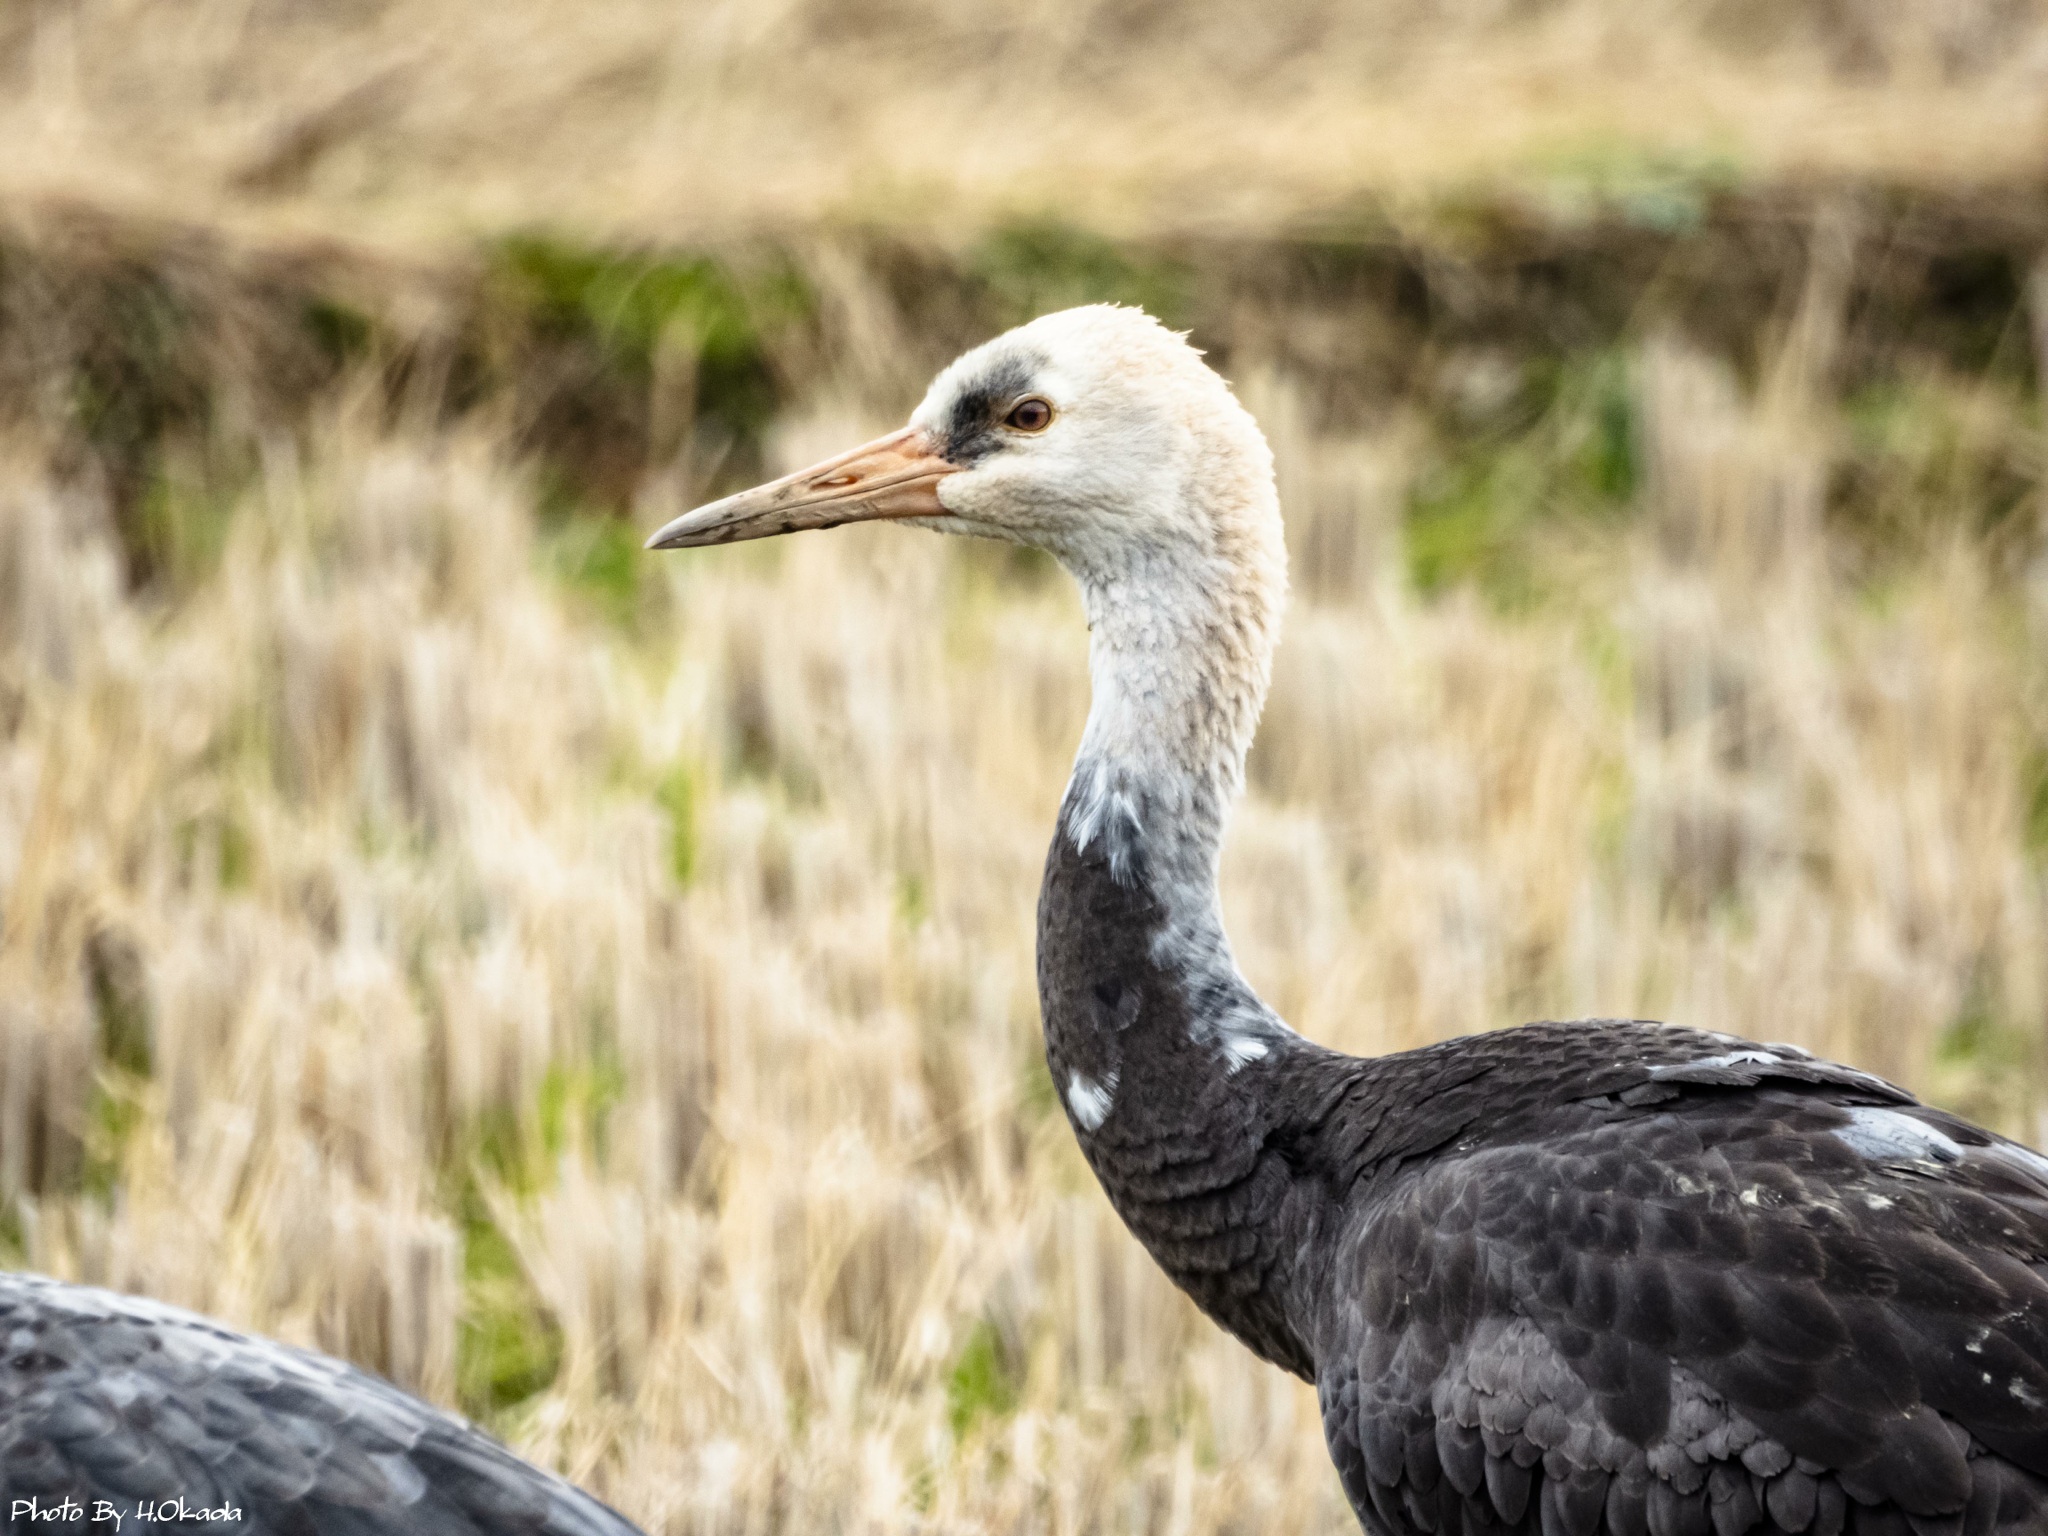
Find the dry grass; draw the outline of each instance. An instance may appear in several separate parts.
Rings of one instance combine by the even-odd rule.
[[[2047,138],[2048,12],[2035,0],[1770,3],[1766,0],[1454,0],[1362,6],[1331,0],[1149,4],[1134,0],[691,0],[610,0],[600,11],[572,0],[216,0],[170,8],[131,0],[21,1],[0,16],[0,189],[65,193],[268,231],[316,228],[412,244],[532,222],[669,242],[833,219],[906,221],[970,233],[995,216],[1051,210],[1119,230],[1270,229],[1505,181],[1571,199],[1670,175],[1718,180],[1846,178],[1942,187],[2034,184]]]
[[[603,524],[542,518],[539,473],[500,414],[404,413],[361,377],[302,419],[255,399],[243,331],[222,327],[213,441],[156,463],[145,498],[79,466],[53,307],[16,275],[0,416],[0,1235],[9,1257],[341,1352],[484,1416],[657,1531],[1227,1532],[1350,1529],[1306,1388],[1259,1365],[1192,1313],[1121,1231],[1074,1150],[1039,1061],[1030,925],[1040,855],[1086,705],[1083,627],[1058,573],[1009,555],[887,529],[651,561]],[[1941,375],[1885,418],[1908,467],[1863,498],[1883,526],[1837,527],[1829,497],[1857,430],[1826,382],[1844,299],[1822,259],[1753,378],[1648,325],[1615,358],[1641,471],[1606,517],[1538,520],[1481,581],[1417,590],[1415,489],[1437,450],[1412,401],[1333,412],[1292,355],[1247,325],[1229,361],[1277,448],[1300,592],[1225,873],[1226,909],[1250,977],[1307,1034],[1379,1052],[1540,1015],[1651,1013],[1861,1061],[2016,1134],[2032,1134],[2044,1006],[2048,581],[2031,528],[1980,530],[1973,442],[2035,439],[2033,407],[1997,381]],[[875,218],[957,233],[1047,205],[1114,230],[1257,232],[1499,182],[1557,200],[1653,183],[1815,177],[1999,188],[2037,175],[2048,17],[2031,4],[1390,6],[1093,4],[423,4],[85,1],[0,8],[0,213],[59,196],[288,246],[309,230],[424,250],[536,223],[657,241]],[[809,253],[837,338],[777,419],[769,456],[793,463],[889,424],[843,404],[902,398],[926,345],[918,325],[827,241]],[[643,484],[645,522],[696,483],[687,424]],[[1362,342],[1340,315],[1278,339],[1338,357]],[[129,581],[137,515],[171,542],[148,583]]]

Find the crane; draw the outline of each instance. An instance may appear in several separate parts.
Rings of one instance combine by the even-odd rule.
[[[1038,910],[1038,982],[1049,1070],[1085,1156],[1125,1224],[1178,1286],[1255,1353],[1315,1384],[1334,1466],[1362,1526],[1384,1536],[1772,1536],[1990,1536],[2048,1532],[2048,1160],[1863,1073],[1787,1047],[1628,1019],[1532,1024],[1371,1059],[1343,1055],[1298,1035],[1255,995],[1234,962],[1217,901],[1218,853],[1266,691],[1286,593],[1286,559],[1270,452],[1256,424],[1196,350],[1138,309],[1094,305],[1044,316],[971,350],[939,374],[904,428],[804,470],[685,513],[652,536],[651,549],[713,545],[876,519],[1047,550],[1077,581],[1088,617],[1092,702],[1047,857]]]

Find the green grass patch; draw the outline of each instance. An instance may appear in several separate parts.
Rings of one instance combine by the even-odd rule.
[[[369,355],[376,332],[375,324],[367,314],[332,297],[318,296],[307,302],[302,312],[302,323],[307,333],[330,364],[336,368]]]
[[[1833,524],[1879,567],[1910,564],[1927,549],[1931,536],[1961,528],[2024,560],[2032,552],[2039,487],[2037,414],[2022,388],[1929,373],[1874,382],[1849,394],[1839,409],[1846,451],[1834,467],[1829,490]]]
[[[624,1067],[608,1052],[581,1063],[551,1063],[531,1103],[523,1108],[505,1104],[490,1106],[479,1115],[471,1138],[476,1166],[517,1197],[527,1198],[551,1186],[557,1160],[574,1146],[586,1146],[601,1164],[609,1155],[611,1116],[627,1088]]]
[[[542,1148],[550,1163],[562,1156],[577,1136],[587,1137],[593,1153],[601,1163],[609,1155],[611,1115],[625,1094],[626,1080],[622,1063],[607,1053],[590,1062],[576,1065],[552,1064],[542,1081],[538,1105],[538,1125]]]
[[[1034,1039],[1027,1048],[1018,1075],[1018,1107],[1021,1118],[1033,1123],[1039,1123],[1060,1113],[1057,1091],[1042,1046]]]
[[[1439,427],[1435,460],[1412,485],[1404,528],[1409,579],[1425,594],[1470,582],[1502,608],[1526,608],[1542,597],[1534,541],[1543,528],[1570,519],[1612,519],[1634,506],[1641,481],[1640,421],[1627,361],[1618,351],[1603,351],[1558,362],[1527,363],[1511,397],[1477,426],[1447,418]]]
[[[695,364],[695,408],[740,434],[759,431],[779,402],[767,355],[769,333],[807,317],[816,306],[796,267],[783,260],[745,271],[706,255],[607,250],[544,234],[525,234],[499,243],[492,255],[492,278],[500,300],[546,335],[588,343],[602,367],[643,383],[653,375],[658,356],[668,353]]]
[[[1014,324],[1041,314],[1084,304],[1103,302],[1137,306],[1170,325],[1184,329],[1192,304],[1194,273],[1188,265],[1155,252],[1141,252],[1094,233],[1056,222],[1032,221],[1004,227],[987,236],[970,252],[966,270],[983,285],[1003,323]]]
[[[641,541],[630,525],[619,519],[600,515],[571,515],[546,517],[538,548],[545,568],[578,605],[623,631],[636,631],[641,615],[645,570]]]
[[[182,875],[187,882],[209,876],[222,891],[247,890],[254,878],[257,857],[254,839],[241,815],[231,806],[222,806],[200,815],[181,820],[174,829],[173,841]]]
[[[551,1065],[525,1112],[505,1104],[486,1111],[471,1129],[471,1156],[457,1161],[463,1169],[452,1200],[463,1236],[463,1302],[457,1343],[457,1390],[464,1410],[486,1420],[497,1419],[552,1383],[559,1369],[563,1344],[560,1328],[547,1311],[483,1192],[486,1183],[503,1190],[508,1200],[525,1201],[551,1187],[559,1159],[574,1146],[586,1145],[601,1164],[608,1156],[611,1115],[626,1090],[624,1069],[612,1056],[605,1055],[584,1063]]]
[[[654,788],[654,800],[669,818],[668,859],[670,875],[679,888],[688,888],[697,869],[698,841],[696,818],[697,791],[695,774],[688,763],[677,761]]]
[[[2025,797],[2024,836],[2027,852],[2037,862],[2048,862],[2048,750],[2037,746],[2028,752],[2022,770],[2022,780]]]
[[[137,1081],[147,1081],[153,1073],[153,1021],[143,960],[133,941],[117,931],[102,928],[93,934],[84,947],[85,970],[98,1028],[99,1057],[106,1066]]]
[[[962,1439],[982,1420],[1004,1417],[1013,1412],[1019,1399],[1021,1385],[1018,1365],[1007,1350],[1000,1331],[986,1318],[977,1323],[947,1376],[946,1388],[949,1422],[956,1440]]]
[[[472,1180],[464,1188],[458,1205],[463,1242],[463,1292],[457,1339],[457,1395],[464,1412],[484,1421],[494,1420],[552,1384],[560,1368],[563,1345],[561,1330],[541,1302],[508,1237],[497,1227],[482,1193]]]
[[[237,496],[204,474],[189,476],[158,470],[145,487],[135,514],[135,537],[144,566],[176,594],[188,594],[200,586],[218,569],[235,517]]]
[[[111,1202],[119,1188],[127,1146],[144,1118],[142,1097],[145,1085],[141,1079],[117,1070],[106,1070],[97,1075],[88,1112],[79,1171],[81,1192],[101,1202]]]
[[[1530,576],[1514,538],[1527,511],[1530,489],[1516,480],[1516,472],[1524,467],[1509,456],[1477,455],[1445,464],[1421,478],[1412,493],[1406,527],[1406,551],[1410,582],[1423,593],[1435,593],[1459,582],[1476,581],[1497,598],[1518,603],[1528,600]]]
[[[903,871],[898,874],[896,882],[896,910],[899,921],[908,928],[915,929],[923,924],[930,912],[930,898],[924,877],[915,871]]]
[[[754,335],[739,288],[722,267],[708,258],[676,258],[607,251],[540,235],[522,235],[507,240],[498,250],[496,275],[533,318],[566,329],[590,328],[620,361],[645,367],[658,346],[670,339],[685,340],[694,349],[728,357],[746,349]]]

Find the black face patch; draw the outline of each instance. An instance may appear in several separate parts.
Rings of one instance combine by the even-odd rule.
[[[1045,364],[1043,357],[1011,355],[994,364],[991,369],[959,394],[946,422],[941,450],[947,461],[966,467],[980,462],[1001,447],[1000,421],[1002,412],[1020,396],[1028,392],[1037,370]]]

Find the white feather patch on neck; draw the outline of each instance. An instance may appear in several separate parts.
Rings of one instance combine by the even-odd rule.
[[[1152,939],[1153,959],[1204,1000],[1192,1032],[1220,1052],[1224,1069],[1233,1073],[1270,1054],[1270,1042],[1293,1035],[1241,978],[1223,928],[1217,882],[1221,843],[1229,809],[1242,787],[1245,760],[1267,687],[1285,566],[1227,561],[1192,550],[1159,549],[1119,566],[1097,566],[1082,583],[1090,619],[1091,710],[1063,809],[1061,828],[1079,851],[1100,847],[1118,884],[1142,884],[1163,908],[1164,921]]]

